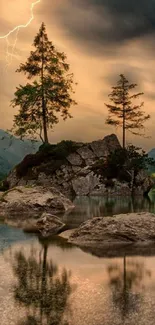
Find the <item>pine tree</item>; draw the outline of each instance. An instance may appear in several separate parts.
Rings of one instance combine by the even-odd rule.
[[[53,127],[53,125],[59,122],[57,114],[59,112],[65,121],[67,117],[72,117],[69,112],[69,108],[73,105],[78,104],[71,97],[71,93],[74,93],[73,86],[73,74],[69,72],[69,65],[66,61],[66,55],[56,50],[52,42],[48,40],[48,37],[46,33],[46,28],[43,22],[39,31],[34,40],[33,46],[35,47],[35,51],[31,51],[30,56],[25,64],[21,64],[17,72],[23,72],[29,80],[33,78],[33,83],[28,83],[24,86],[20,85],[16,90],[14,99],[10,102],[13,107],[19,106],[19,110],[18,114],[14,116],[14,124],[13,129],[15,134],[21,137],[29,135],[33,136],[39,132],[40,137],[42,141],[48,143],[48,130]],[[41,135],[43,130],[43,136]]]
[[[126,130],[130,130],[133,134],[138,135],[145,135],[141,133],[140,134],[140,130],[144,130],[144,122],[150,118],[150,115],[145,115],[145,113],[140,109],[142,108],[144,104],[143,102],[138,105],[139,104],[133,104],[132,101],[142,95],[144,93],[140,93],[132,94],[132,90],[138,85],[136,84],[130,84],[123,74],[122,75],[121,73],[120,78],[115,87],[112,87],[112,91],[109,95],[110,101],[114,104],[105,104],[109,111],[109,115],[106,121],[107,124],[122,127],[123,137],[123,148],[125,148],[126,138]],[[138,132],[133,131],[137,128]]]

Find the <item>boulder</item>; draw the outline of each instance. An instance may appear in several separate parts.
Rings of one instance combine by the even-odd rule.
[[[151,242],[155,244],[155,214],[145,212],[143,213],[135,213],[116,215],[112,217],[100,217],[91,219],[85,222],[78,227],[72,234],[69,238],[69,242],[76,244],[83,247],[98,247],[102,248],[106,247],[110,244],[115,246],[118,245],[141,243],[143,244],[146,243]]]
[[[7,178],[7,183],[8,181],[9,188],[13,188],[13,187],[18,185],[18,182],[21,180],[17,177],[16,168],[14,168],[9,174]]]
[[[74,173],[71,165],[70,167],[67,163],[66,165],[62,165],[61,168],[60,179],[61,177],[61,182],[65,181],[69,181],[73,176],[74,178]],[[58,176],[57,178],[59,178]],[[59,170],[58,171],[59,173]]]
[[[111,152],[116,149],[120,148],[121,147],[117,137],[115,134],[111,134],[113,135],[107,136],[103,139],[102,140],[94,141],[90,144],[90,146],[94,153],[98,158],[105,157]]]
[[[83,146],[77,150],[78,153],[82,158],[85,162],[86,165],[90,165],[95,161],[96,157],[92,150],[89,147],[89,145],[85,145]]]
[[[136,178],[137,187],[135,188],[134,193],[136,195],[143,195],[143,194],[147,195],[151,189],[155,184],[154,180],[148,175],[146,171],[142,170],[138,173],[138,174]]]
[[[82,169],[83,171],[83,167],[81,170],[81,167],[77,166],[72,166],[72,169],[74,173],[74,175],[78,174]]]
[[[36,223],[36,229],[40,232],[43,237],[47,237],[52,235],[56,235],[59,234],[65,230],[66,230],[66,225],[56,216],[49,213],[43,213],[42,215]]]
[[[93,189],[100,183],[99,178],[91,172],[85,176],[80,176],[73,179],[72,182],[73,189],[77,196],[78,195],[85,195],[85,196],[90,194]]]
[[[81,166],[83,162],[83,161],[79,154],[77,153],[74,153],[70,154],[67,158],[67,160],[72,164],[70,165],[77,166]]]
[[[42,186],[28,187],[18,186],[8,191],[3,193],[1,197],[0,210],[0,215],[9,218],[15,217],[20,215],[21,220],[25,215],[29,217],[37,218],[44,212],[56,214],[54,213],[63,213],[68,210],[73,208],[74,206],[71,201],[56,189],[51,187],[50,189]]]

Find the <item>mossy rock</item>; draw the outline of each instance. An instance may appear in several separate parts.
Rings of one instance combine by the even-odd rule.
[[[63,164],[66,158],[69,154],[73,153],[79,148],[79,144],[75,142],[71,141],[61,141],[61,142],[55,145],[56,144],[44,144],[40,146],[39,151],[35,154],[31,154],[26,156],[23,160],[16,168],[16,174],[18,178],[24,177],[33,167],[41,166],[43,162],[47,168],[50,161],[50,166],[49,173],[53,172]]]

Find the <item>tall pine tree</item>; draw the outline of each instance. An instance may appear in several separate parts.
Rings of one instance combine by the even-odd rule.
[[[29,80],[33,78],[33,83],[28,83],[24,86],[21,85],[17,87],[14,95],[14,99],[10,102],[13,107],[19,106],[19,113],[14,118],[14,124],[13,129],[15,134],[21,137],[28,136],[33,136],[39,132],[40,137],[42,141],[48,143],[48,129],[52,128],[54,124],[58,123],[59,119],[56,113],[60,113],[64,120],[68,117],[72,117],[69,112],[69,108],[77,103],[71,98],[71,93],[74,93],[73,86],[73,74],[69,72],[69,65],[66,61],[66,55],[56,50],[52,42],[48,40],[48,37],[46,33],[46,28],[44,23],[42,23],[39,32],[36,36],[33,43],[35,50],[30,52],[30,56],[25,64],[21,64],[17,72],[23,72]]]
[[[140,134],[141,130],[144,130],[144,122],[150,118],[150,115],[145,115],[145,113],[140,109],[142,108],[144,104],[143,102],[138,105],[139,104],[133,104],[132,101],[142,95],[144,93],[140,93],[132,94],[133,89],[138,85],[136,84],[130,84],[123,74],[122,75],[121,73],[120,78],[115,87],[112,87],[112,91],[109,95],[110,100],[113,104],[105,104],[109,111],[109,115],[106,121],[107,124],[121,127],[122,128],[123,138],[123,148],[125,148],[126,140],[126,130],[130,130],[133,134],[138,135],[142,135],[144,134]],[[135,132],[136,128],[139,132]]]

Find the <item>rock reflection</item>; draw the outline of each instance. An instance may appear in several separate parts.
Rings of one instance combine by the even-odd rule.
[[[136,212],[148,211],[155,214],[155,195],[151,194],[150,193],[150,197],[107,197],[109,198],[103,197],[77,197],[74,201],[75,209],[68,213],[63,217],[64,221],[68,226],[70,228],[74,228],[83,222],[90,218],[104,216],[108,216],[116,214]]]
[[[13,263],[12,265],[16,280],[16,284],[14,287],[14,298],[17,304],[21,307],[25,307],[26,311],[26,315],[24,316],[24,320],[18,322],[18,325],[68,325],[68,323],[65,319],[65,312],[67,311],[68,303],[68,299],[72,291],[70,280],[70,272],[67,272],[65,268],[61,272],[55,264],[53,264],[52,260],[47,260],[48,244],[43,242],[43,248],[41,252],[40,250],[39,258],[37,258],[37,254],[35,250],[32,249],[31,256],[26,256],[23,251],[16,252],[14,256]]]
[[[151,272],[145,268],[144,264],[138,261],[131,260],[127,260],[127,257],[124,257],[122,266],[118,264],[112,264],[108,266],[107,270],[109,277],[109,285],[111,289],[112,295],[112,303],[119,309],[123,323],[129,315],[131,321],[133,313],[138,312],[138,308],[142,305],[143,296],[141,292],[144,288],[144,280],[147,277],[151,277]]]

